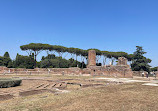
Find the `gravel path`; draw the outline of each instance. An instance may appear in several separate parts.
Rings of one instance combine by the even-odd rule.
[[[150,79],[146,80],[145,78],[142,78],[142,80],[140,80],[129,78],[96,78],[94,79],[100,80],[104,80],[108,81],[117,82],[129,83],[142,82],[143,84],[142,85],[154,86],[158,86],[158,81],[156,80],[148,80]],[[140,78],[139,77],[139,79],[140,79]]]

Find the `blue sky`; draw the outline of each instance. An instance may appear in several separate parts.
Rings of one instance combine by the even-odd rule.
[[[143,46],[144,50],[148,52],[145,56],[153,60],[151,64],[153,66],[158,66],[158,55],[157,51],[158,37],[158,0],[0,0],[0,53],[1,57],[7,50],[9,52],[12,59],[14,59],[17,53],[24,55],[28,54],[20,50],[19,46],[33,42],[38,43],[45,43],[57,45],[62,45],[68,47],[73,47],[85,49],[92,48],[97,48],[101,50],[114,51],[124,51],[132,54],[135,50],[136,45]],[[43,53],[38,57],[40,58]]]

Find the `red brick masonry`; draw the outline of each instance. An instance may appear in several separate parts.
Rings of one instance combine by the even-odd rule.
[[[0,74],[22,74],[26,75],[37,74],[60,74],[65,75],[70,74],[74,74],[78,75],[83,74],[100,75],[104,75],[110,77],[133,77],[133,73],[129,67],[127,66],[117,66],[119,65],[114,66],[110,65],[112,66],[92,66],[88,68],[81,69],[76,67],[70,68],[43,68],[29,69],[21,68],[15,69],[17,68],[12,68],[0,67]]]

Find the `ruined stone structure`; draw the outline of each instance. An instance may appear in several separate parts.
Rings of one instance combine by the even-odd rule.
[[[133,71],[133,76],[137,76],[142,77],[142,73],[144,72],[144,76],[145,78],[147,73],[148,75],[148,72],[144,71]]]
[[[112,66],[103,66],[105,67],[99,66],[93,67],[81,69],[76,67],[70,68],[37,68],[33,69],[17,68],[19,69],[13,68],[2,68],[2,70],[0,70],[0,74],[6,75],[10,74],[23,75],[31,75],[48,74],[54,74],[67,75],[71,74],[72,75],[80,75],[84,74],[97,75],[102,75],[110,77],[132,77],[132,72],[130,68],[126,66],[114,66],[110,65]]]
[[[117,66],[118,65],[122,65],[120,66],[124,65],[128,65],[127,62],[127,58],[123,57],[119,57],[118,60]]]
[[[127,59],[124,57],[119,57],[118,60],[118,64],[114,66],[112,65],[100,66],[96,66],[96,54],[95,50],[89,50],[88,55],[88,65],[86,69],[83,69],[84,73],[89,73],[93,75],[103,75],[117,77],[134,77],[132,76],[133,74],[132,70],[131,70],[129,65],[127,63]]]
[[[118,64],[116,65],[97,66],[96,65],[96,54],[95,50],[90,50],[88,54],[88,63],[87,68],[81,69],[76,67],[70,68],[43,68],[27,69],[21,68],[15,69],[17,68],[12,68],[0,67],[0,73],[3,74],[23,74],[27,75],[36,74],[63,74],[61,75],[70,74],[78,74],[76,75],[83,74],[100,75],[102,75],[110,77],[133,77],[133,73],[129,66],[128,64],[127,66],[127,59],[123,57],[120,57],[118,60]]]
[[[86,67],[96,66],[96,54],[95,50],[89,50],[88,55],[88,66]]]

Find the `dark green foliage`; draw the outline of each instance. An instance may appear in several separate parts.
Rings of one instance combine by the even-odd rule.
[[[36,65],[39,69],[40,68],[41,62],[42,61],[38,62],[37,61]]]
[[[6,66],[7,67],[10,62],[12,62],[10,58],[6,57],[1,57],[0,55],[0,66]]]
[[[62,52],[63,53],[67,51],[67,48],[62,46],[56,45],[54,45],[53,47],[53,51],[54,49],[57,53],[58,51],[59,56],[62,56]]]
[[[124,57],[128,58],[129,55],[127,53],[123,52],[113,52],[105,51],[101,51],[101,55],[105,56],[109,58],[113,58],[118,59],[120,57]]]
[[[35,60],[36,58],[36,57],[40,52],[40,51],[44,50],[49,51],[54,51],[58,53],[60,58],[61,56],[62,58],[62,54],[66,52],[67,52],[71,54],[76,54],[74,55],[78,56],[80,55],[85,57],[88,56],[88,51],[91,50],[93,50],[91,49],[85,50],[77,48],[73,48],[73,47],[68,48],[63,46],[55,45],[44,44],[38,43],[31,43],[26,45],[20,46],[21,50],[28,51],[28,54],[32,54],[30,53],[34,52]],[[97,49],[93,49],[94,50],[96,51],[96,55],[99,56],[104,55],[102,56],[107,56],[109,58],[113,58],[118,59],[118,57],[124,57],[129,58],[130,61],[131,59],[131,53],[129,56],[127,53],[123,52],[113,52],[105,51],[101,51]]]
[[[47,59],[55,59],[56,58],[54,54],[48,54],[46,57],[42,56],[42,60]]]
[[[25,56],[17,54],[15,61],[12,63],[14,63],[14,67],[17,68],[22,68],[33,69],[34,67],[34,60],[32,56],[31,55],[29,56]]]
[[[143,48],[139,46],[136,46],[137,49],[136,50],[134,53],[133,59],[133,63],[131,65],[132,70],[135,71],[145,71],[150,72],[150,66],[151,65],[147,64],[151,62],[151,60],[143,56],[146,52],[144,52]]]
[[[83,64],[73,59],[72,58],[68,60],[64,59],[61,57],[57,57],[54,55],[49,55],[45,57],[42,57],[42,59],[40,67],[43,68],[63,68],[76,67],[78,64],[78,67],[81,67],[79,68],[83,67],[84,68],[86,66],[83,62]]]
[[[43,50],[47,50],[50,48],[48,47],[52,47],[48,44],[35,43],[31,43],[26,45],[20,46],[21,50],[26,51],[28,52],[29,56],[33,54],[32,53],[34,54],[34,66],[36,69],[36,59],[38,54]]]
[[[5,52],[4,56],[2,57],[10,58],[10,56],[8,52]]]
[[[134,54],[129,54],[127,57],[128,61],[132,61],[134,58]]]
[[[58,62],[60,62],[56,59],[46,59],[42,61],[41,62],[41,68],[58,68],[59,67]]]
[[[9,62],[7,67],[9,68],[13,68],[14,66],[13,62],[11,61]]]
[[[46,59],[42,61],[41,62],[41,68],[68,68],[69,66],[69,61],[65,59],[60,59],[62,60],[56,59]],[[61,62],[60,65],[59,67],[59,62]]]
[[[7,79],[1,78],[0,81],[0,88],[6,88],[18,86],[21,84],[22,80],[18,79]]]
[[[36,56],[43,50],[44,50],[48,53],[46,54],[49,54],[49,52],[54,52],[58,53],[58,56],[61,57],[62,57],[63,53],[67,53],[66,52],[71,54],[71,55],[74,60],[74,56],[76,56],[76,60],[77,62],[77,57],[80,56],[83,58],[81,59],[86,58],[87,60],[88,52],[89,50],[93,50],[91,49],[85,50],[77,48],[73,48],[73,47],[68,48],[63,46],[57,45],[53,45],[38,43],[31,43],[26,45],[20,46],[21,50],[26,51],[27,51],[30,56],[33,52],[34,53],[35,65],[36,67]],[[103,55],[106,62],[106,58],[108,58],[112,59],[113,62],[115,60],[118,59],[118,57],[126,57],[130,62],[132,59],[132,55],[130,54],[129,56],[127,53],[123,52],[113,52],[105,51],[101,51],[97,49],[92,49],[96,51],[97,59],[97,63],[98,61],[101,57]],[[83,61],[82,59],[81,62]]]
[[[157,68],[158,70],[158,67],[155,67],[150,69],[152,70],[150,71],[158,71]]]
[[[80,68],[86,68],[86,66],[84,62],[82,62],[82,63],[71,58],[67,61],[69,61],[69,67],[74,67],[78,66]]]
[[[12,59],[11,61],[8,51],[7,53],[6,51],[3,57],[1,55],[0,58],[0,66],[13,67],[12,63]]]

